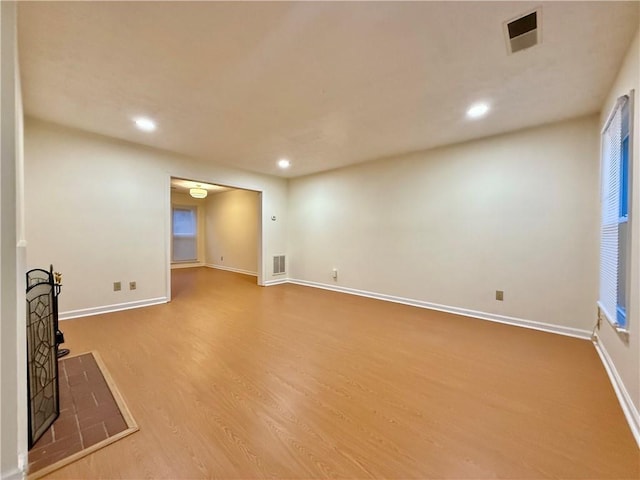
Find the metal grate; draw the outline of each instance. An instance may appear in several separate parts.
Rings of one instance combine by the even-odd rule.
[[[274,275],[279,274],[284,274],[285,272],[285,255],[278,255],[273,257],[273,273]]]
[[[509,53],[514,53],[531,47],[540,43],[540,35],[539,8],[506,23],[505,28],[507,47]]]
[[[26,296],[27,306],[27,347],[29,410],[29,448],[44,433],[58,416],[59,412],[58,371],[55,321],[54,312],[54,286],[52,278],[50,281],[38,283],[27,282],[29,286]]]

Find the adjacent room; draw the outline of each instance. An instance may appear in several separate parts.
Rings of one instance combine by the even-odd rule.
[[[0,479],[143,478],[640,479],[640,224],[634,217],[640,210],[640,1],[365,2],[1,2],[0,6],[0,127],[1,314]]]
[[[258,277],[258,255],[260,251],[261,228],[260,213],[260,193],[185,179],[171,178],[171,233],[170,237],[171,269],[200,267],[204,266]]]

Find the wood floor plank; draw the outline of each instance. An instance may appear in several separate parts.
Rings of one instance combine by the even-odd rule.
[[[98,350],[140,427],[140,431],[52,474],[50,478],[530,478],[636,479],[640,477],[640,455],[597,353],[588,341],[295,285],[257,287],[253,277],[203,267],[173,271],[173,301],[169,304],[62,322],[68,347],[75,351]]]

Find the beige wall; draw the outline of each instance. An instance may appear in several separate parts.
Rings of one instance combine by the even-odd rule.
[[[256,274],[258,265],[258,249],[260,198],[257,192],[236,189],[211,195],[206,199],[206,261],[208,265],[246,273]]]
[[[632,195],[631,220],[631,280],[628,310],[628,336],[619,336],[606,320],[598,333],[601,342],[609,356],[635,408],[636,427],[640,427],[640,364],[640,219],[640,94],[640,32],[639,30],[628,52],[614,84],[603,107],[600,122],[602,127],[617,98],[635,89],[633,128],[632,140],[633,144],[632,161]]]
[[[268,218],[277,214],[279,222],[265,222],[263,248],[265,258],[286,248],[286,180],[196,161],[190,158],[28,118],[25,126],[26,210],[29,266],[54,265],[63,275],[64,286],[60,301],[61,312],[99,308],[165,298],[167,293],[170,223],[170,194],[169,177],[194,178],[209,183],[219,183],[263,192],[263,215]],[[122,280],[124,286],[135,279],[138,290],[113,292],[111,283]],[[273,279],[267,265],[264,269],[266,282]]]
[[[292,278],[367,291],[479,312],[512,317],[586,331],[594,324],[598,271],[598,116],[592,116],[416,154],[394,158],[291,180],[289,187],[289,250]],[[495,290],[504,290],[504,302],[495,301]],[[337,283],[329,277],[333,267],[339,270]]]
[[[172,206],[197,206],[197,261],[195,265],[205,265],[206,237],[206,231],[205,227],[206,217],[206,199],[196,199],[187,194],[171,192],[171,200]]]

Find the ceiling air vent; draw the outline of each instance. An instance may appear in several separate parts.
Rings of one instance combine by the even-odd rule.
[[[539,17],[540,9],[534,11],[521,16],[511,21],[505,23],[505,30],[508,52],[511,54],[528,48],[540,43],[541,38],[540,33],[540,21]]]

